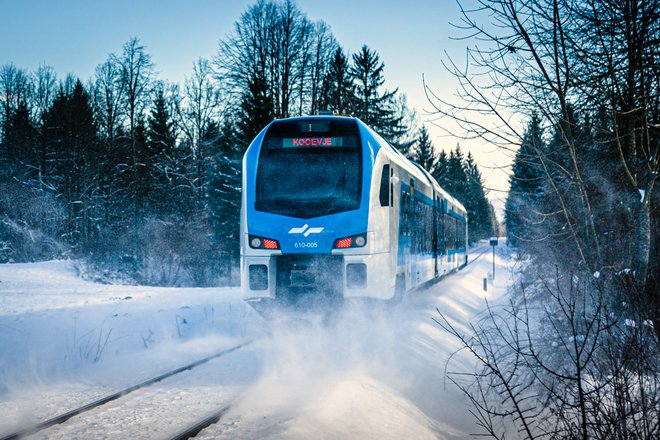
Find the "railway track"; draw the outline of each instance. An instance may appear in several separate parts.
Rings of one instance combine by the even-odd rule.
[[[204,418],[193,424],[184,430],[180,432],[175,436],[170,438],[170,440],[187,440],[196,436],[205,429],[218,423],[231,408],[233,406],[230,404],[220,408],[216,411],[208,415]],[[473,264],[480,258],[490,252],[490,247],[486,246],[482,246],[473,249],[472,252],[475,256],[469,260],[467,265]]]
[[[237,351],[252,344],[255,341],[251,340],[223,350],[193,362],[106,396],[84,405],[48,419],[35,425],[0,437],[0,440],[11,440],[18,439],[33,435],[54,426],[62,424],[74,417],[103,406],[129,395],[136,391],[144,389],[164,380],[195,368],[216,359]],[[207,413],[203,418],[191,424],[170,439],[174,440],[182,440],[192,438],[206,428],[219,422],[222,418],[231,408],[231,403],[219,407],[215,410]],[[471,250],[474,257],[469,260],[468,265],[474,263],[481,257],[489,252],[490,247],[481,247]]]
[[[0,436],[0,440],[13,440],[22,438],[36,434],[44,430],[64,423],[74,417],[79,415],[101,407],[135,392],[144,389],[162,381],[205,364],[213,360],[235,352],[254,343],[253,339],[220,351],[191,363],[159,375],[150,379],[126,388],[46,420],[37,424],[6,435]],[[209,424],[202,426],[202,421],[194,425],[200,427],[196,432],[200,431],[211,424],[216,422],[230,407],[226,406],[221,410],[215,412],[203,420]],[[174,438],[179,439],[191,438],[194,434],[192,434],[186,437],[187,433],[194,432],[192,428],[183,431]],[[213,421],[213,417],[218,417]]]
[[[208,415],[204,418],[178,433],[178,434],[169,440],[186,440],[194,437],[206,428],[218,423],[221,419],[231,408],[231,404],[222,407],[218,410]]]

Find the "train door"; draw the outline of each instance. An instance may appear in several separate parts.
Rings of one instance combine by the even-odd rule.
[[[397,278],[397,282],[400,294],[409,289],[407,280],[412,280],[411,267],[412,241],[411,232],[411,192],[410,188],[406,188],[402,182],[400,194],[399,209],[398,231],[397,262],[398,269]]]
[[[439,216],[438,221],[439,253],[440,265],[442,268],[442,276],[446,271],[446,240],[445,221],[446,201],[442,198],[440,198],[440,202],[438,214]]]
[[[439,255],[438,251],[439,247],[439,219],[441,215],[440,211],[441,201],[440,197],[436,196],[434,203],[432,217],[432,249],[434,264],[434,275],[436,278],[440,276],[439,269]]]
[[[409,221],[411,241],[410,264],[410,270],[411,288],[417,287],[419,275],[417,268],[417,257],[420,250],[419,247],[420,229],[417,216],[417,206],[415,190],[415,184],[413,179],[410,179],[410,186]]]
[[[379,193],[379,199],[381,207],[387,207],[388,211],[386,219],[387,237],[389,240],[390,245],[387,247],[391,249],[394,244],[398,242],[398,227],[397,211],[395,208],[394,186],[397,180],[394,177],[394,168],[389,164],[384,164],[382,169]],[[391,266],[393,271],[396,270],[397,262],[397,253],[392,251],[391,259]]]
[[[399,228],[397,226],[399,222],[398,211],[395,206],[395,202],[399,202],[399,198],[395,196],[395,184],[400,180],[395,176],[394,167],[393,165],[388,166],[389,174],[389,204],[390,208],[388,218],[389,216],[390,246],[390,250],[398,240]],[[392,271],[396,272],[397,261],[396,260],[397,256],[393,255],[393,267]]]

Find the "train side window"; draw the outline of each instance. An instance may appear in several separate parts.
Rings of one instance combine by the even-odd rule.
[[[446,248],[445,239],[445,231],[444,201],[441,199],[439,199],[438,207],[438,214],[437,218],[438,224],[438,229],[439,245],[438,252],[444,252]]]
[[[392,167],[390,170],[390,206],[394,207],[394,171]]]
[[[390,164],[384,164],[382,170],[380,186],[380,192],[379,197],[381,206],[391,206],[390,201]]]
[[[446,217],[445,229],[447,250],[452,250],[456,248],[456,238],[457,234],[456,227],[456,219],[446,213],[445,219]]]
[[[466,232],[466,223],[463,221],[459,221],[459,233],[457,239],[457,247],[460,248],[465,248]]]
[[[462,244],[460,236],[460,226],[461,222],[457,219],[453,219],[455,220],[456,234],[455,240],[456,240],[455,244],[455,248],[458,249],[462,247]]]

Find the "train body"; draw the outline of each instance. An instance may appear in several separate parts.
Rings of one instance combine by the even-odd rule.
[[[288,303],[357,297],[392,299],[459,268],[467,262],[467,215],[462,205],[443,190],[426,170],[411,162],[358,118],[339,116],[309,116],[272,121],[251,143],[243,159],[241,222],[241,282],[244,298],[254,305],[276,301]]]

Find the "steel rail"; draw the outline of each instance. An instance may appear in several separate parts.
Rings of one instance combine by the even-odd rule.
[[[226,349],[181,367],[162,374],[158,376],[99,399],[87,404],[39,423],[31,427],[22,429],[13,433],[0,437],[0,440],[15,440],[25,436],[30,435],[55,425],[61,424],[75,416],[101,406],[105,404],[118,399],[137,390],[144,388],[185,371],[191,370],[214,359],[224,356],[252,344],[255,340],[250,340],[233,347]]]

